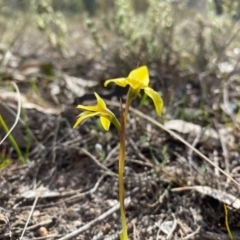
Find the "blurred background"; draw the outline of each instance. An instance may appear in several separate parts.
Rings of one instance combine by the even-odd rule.
[[[222,111],[239,116],[239,94],[240,50],[239,46],[240,34],[240,2],[236,0],[184,0],[180,1],[142,0],[75,0],[71,1],[43,0],[6,1],[0,0],[0,85],[3,91],[9,88],[8,81],[13,80],[17,83],[22,94],[35,103],[61,107],[70,104],[76,105],[79,101],[95,99],[90,93],[97,91],[104,97],[109,99],[113,96],[121,97],[125,93],[118,89],[103,89],[102,84],[105,79],[128,75],[130,71],[138,66],[146,64],[150,68],[151,84],[162,95],[165,105],[165,118],[172,118],[180,117],[185,120],[211,122],[211,109]],[[146,99],[143,104],[150,104]]]
[[[201,96],[206,96],[212,88],[218,88],[222,78],[226,79],[226,75],[238,73],[239,45],[239,32],[240,2],[236,0],[184,0],[180,1],[142,0],[88,0],[74,1],[40,0],[8,1],[0,0],[0,16],[1,78],[5,78],[8,67],[18,69],[22,78],[29,78],[29,73],[33,81],[38,84],[34,79],[38,75],[30,71],[39,71],[44,74],[54,82],[56,78],[52,75],[58,71],[68,72],[69,75],[86,79],[103,80],[107,78],[125,75],[132,69],[140,65],[146,64],[150,67],[153,80],[157,84],[165,99],[166,103],[171,102],[175,97],[182,98],[187,86],[191,88],[200,84]],[[69,100],[83,95],[83,91],[62,97]],[[55,101],[61,103],[60,94],[55,96]]]

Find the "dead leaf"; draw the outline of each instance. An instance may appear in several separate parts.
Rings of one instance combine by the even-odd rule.
[[[189,134],[193,137],[198,137],[201,133],[202,135],[201,141],[209,139],[214,142],[210,143],[213,144],[220,147],[219,134],[221,134],[223,140],[227,143],[233,143],[235,140],[232,134],[231,133],[231,129],[229,128],[224,127],[220,129],[219,128],[219,133],[215,130],[212,128],[208,127],[204,128],[196,124],[195,124],[178,119],[174,119],[176,120],[170,120],[166,122],[165,122],[164,126],[168,129],[176,131],[183,134]]]
[[[55,191],[53,191],[49,189],[46,187],[40,186],[39,188],[31,190],[26,190],[20,193],[21,197],[29,199],[27,198],[33,198],[37,197],[42,198],[55,197],[59,197],[61,194],[59,192]]]
[[[81,78],[65,75],[64,74],[64,78],[66,83],[67,88],[76,96],[83,96],[81,95],[85,94],[85,88],[90,88],[94,87],[98,85],[98,82],[96,81],[90,80],[86,80]]]
[[[195,190],[205,195],[207,195],[211,197],[220,201],[221,202],[231,206],[235,208],[235,209],[239,209],[240,207],[240,199],[233,195],[225,192],[221,190],[215,189],[208,186],[192,186],[190,187],[175,188],[171,190],[171,191],[175,192],[187,190]]]
[[[61,111],[59,109],[48,106],[48,104],[42,101],[41,100],[41,105],[34,103],[29,101],[25,96],[21,95],[21,104],[23,108],[28,109],[34,109],[40,112],[47,114],[60,114]],[[0,91],[0,100],[7,103],[7,104],[12,106],[13,107],[17,105],[18,98],[17,93],[13,92]]]

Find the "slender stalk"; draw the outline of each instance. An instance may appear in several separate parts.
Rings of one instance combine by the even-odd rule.
[[[122,229],[121,240],[128,240],[127,225],[126,217],[125,213],[124,198],[124,171],[125,153],[125,120],[123,112],[121,112],[121,122],[120,139],[120,143],[119,162],[119,195],[120,209],[121,221]]]
[[[124,115],[124,121],[125,125],[126,125],[128,114],[130,108],[131,102],[135,96],[133,96],[133,93],[131,88],[130,87],[127,95],[127,98],[125,106]]]
[[[13,147],[17,153],[18,156],[21,162],[21,163],[25,164],[26,162],[26,160],[24,158],[18,145],[11,133],[8,136],[9,139],[12,144]],[[0,126],[2,126],[5,132],[8,133],[9,131],[9,130],[4,120],[0,114]]]
[[[125,156],[125,138],[126,140],[125,128],[127,120],[127,118],[131,102],[133,98],[132,95],[131,97],[132,93],[131,87],[128,92],[125,108],[124,113],[123,112],[121,108],[121,122],[120,139],[120,143],[119,162],[119,195],[120,209],[121,219],[122,231],[121,240],[128,240],[127,223],[125,212],[124,199],[124,176]]]
[[[233,240],[233,236],[229,226],[228,215],[228,210],[226,205],[224,202],[223,207],[224,205],[225,217],[225,223],[228,234],[230,240]]]
[[[112,115],[114,116],[111,120],[111,123],[115,126],[118,131],[119,132],[120,132],[121,126],[118,120],[117,119],[114,114]]]

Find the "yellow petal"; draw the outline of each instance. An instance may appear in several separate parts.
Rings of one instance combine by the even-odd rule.
[[[148,87],[144,89],[144,91],[146,94],[147,95],[151,98],[152,98],[153,101],[155,106],[156,111],[158,115],[162,115],[161,114],[163,106],[163,101],[159,94],[151,88]]]
[[[101,116],[100,119],[102,125],[105,130],[108,131],[110,126],[110,122],[111,124],[110,120],[105,117]]]
[[[94,116],[98,116],[99,114],[99,112],[94,112],[94,113],[87,111],[84,112],[79,115],[79,117],[73,127],[74,128],[76,128],[80,123],[86,119]]]
[[[113,82],[117,85],[123,87],[127,87],[125,86],[129,83],[126,81],[126,78],[118,78],[114,79],[106,80],[104,83],[104,87],[105,87],[111,82]]]
[[[93,112],[97,112],[99,110],[98,106],[88,106],[78,105],[77,108],[89,111]]]
[[[104,112],[102,111],[106,110],[106,105],[103,99],[95,92],[96,93],[94,93],[97,100],[97,105],[93,106],[90,106],[78,105],[77,108],[93,112]]]
[[[142,89],[148,86],[149,82],[149,75],[148,68],[145,66],[141,66],[143,67],[140,67],[131,71],[127,79],[130,86],[134,89]]]
[[[94,93],[97,99],[97,105],[98,111],[102,111],[101,112],[105,110],[106,110],[106,105],[103,99],[95,92],[96,93]]]

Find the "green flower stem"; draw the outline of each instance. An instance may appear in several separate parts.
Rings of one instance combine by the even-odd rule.
[[[20,160],[23,165],[24,163],[25,165],[26,161],[23,156],[19,147],[17,143],[11,133],[10,135],[9,133],[8,137],[10,141],[11,142],[13,147],[17,153]],[[3,128],[6,133],[10,132],[9,131],[9,130],[4,120],[0,114],[0,124]]]
[[[127,225],[126,217],[125,213],[124,198],[124,171],[125,153],[125,120],[124,116],[125,115],[121,116],[121,124],[120,139],[120,143],[119,162],[119,195],[120,209],[121,221],[122,229],[121,240],[128,240]]]
[[[113,117],[114,116],[111,120],[111,123],[115,126],[118,131],[119,133],[121,129],[121,126],[118,120],[117,119],[113,113]]]
[[[136,97],[137,93],[138,92],[135,92],[130,86],[127,96],[127,98],[125,106],[124,116],[125,126],[126,124],[129,110],[132,100]]]
[[[125,212],[124,199],[124,175],[125,155],[125,139],[126,137],[125,132],[125,128],[127,120],[128,114],[132,99],[136,96],[130,87],[129,89],[125,106],[125,110],[124,111],[123,116],[121,116],[121,123],[120,140],[120,144],[119,163],[119,197],[120,207],[121,221],[122,229],[121,240],[128,240],[127,223]]]

